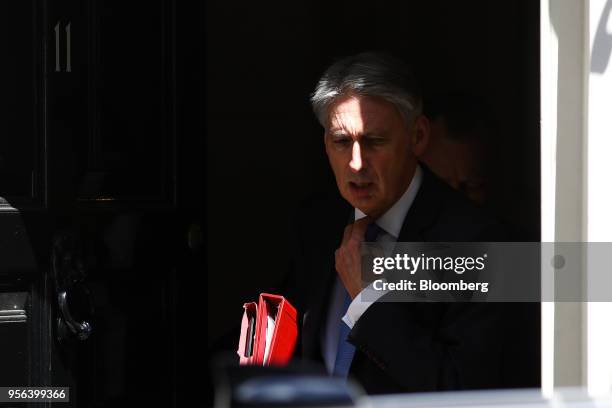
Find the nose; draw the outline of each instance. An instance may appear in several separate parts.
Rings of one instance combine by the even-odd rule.
[[[355,172],[359,172],[362,168],[363,167],[361,151],[360,147],[359,142],[355,141],[354,143],[353,141],[351,160],[349,164],[350,168]]]

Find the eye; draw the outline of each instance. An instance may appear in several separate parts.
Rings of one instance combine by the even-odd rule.
[[[338,138],[333,138],[332,141],[335,144],[340,146],[347,145],[351,143],[352,139],[351,139],[347,137],[336,137]]]
[[[383,137],[369,137],[364,140],[364,143],[373,146],[377,146],[384,145],[387,141],[387,139]]]

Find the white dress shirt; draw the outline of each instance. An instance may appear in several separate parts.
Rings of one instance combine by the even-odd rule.
[[[422,169],[417,165],[414,175],[407,189],[399,199],[387,212],[377,219],[376,223],[382,230],[375,241],[382,243],[388,242],[392,243],[397,241],[405,218],[419,190],[422,180]],[[343,288],[340,279],[337,279],[333,289],[327,323],[321,339],[324,360],[328,372],[333,372],[336,358],[338,341],[338,318],[342,312],[343,296]],[[386,293],[385,291],[375,291],[370,287],[366,287],[353,299],[342,319],[351,329],[363,314],[375,301]],[[368,215],[357,208],[354,208],[354,220],[360,219]],[[373,292],[367,296],[368,300],[362,299],[362,293],[369,290]]]

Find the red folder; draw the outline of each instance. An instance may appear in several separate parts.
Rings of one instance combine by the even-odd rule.
[[[283,296],[261,293],[258,302],[245,303],[240,338],[237,352],[240,358],[240,365],[272,365],[283,366],[287,364],[293,355],[297,338],[296,310]]]

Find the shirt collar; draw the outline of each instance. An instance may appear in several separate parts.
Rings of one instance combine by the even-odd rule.
[[[399,199],[389,210],[376,220],[376,224],[395,238],[398,238],[402,227],[404,219],[410,208],[416,196],[422,181],[422,168],[417,164],[414,175],[407,189]],[[357,208],[354,209],[355,220],[359,220],[367,215]]]

